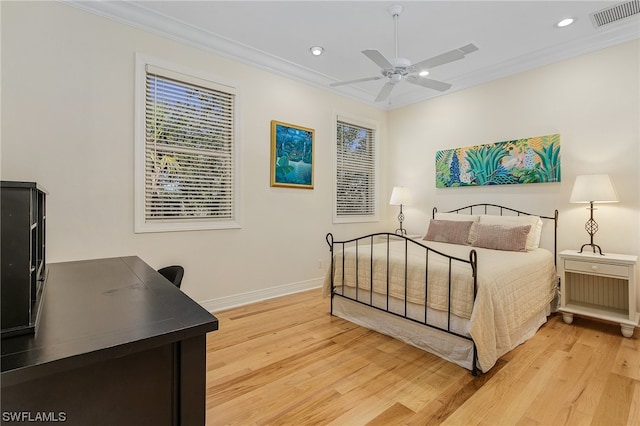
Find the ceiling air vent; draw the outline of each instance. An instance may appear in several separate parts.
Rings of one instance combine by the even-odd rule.
[[[605,25],[613,23],[623,19],[640,13],[640,0],[633,0],[625,2],[600,10],[589,15],[595,28],[601,27]]]

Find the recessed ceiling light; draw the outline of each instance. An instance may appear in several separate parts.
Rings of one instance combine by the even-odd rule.
[[[562,28],[570,25],[575,22],[575,19],[573,18],[565,18],[558,22],[555,26],[559,28]]]
[[[423,77],[427,77],[425,76],[429,75],[429,71],[425,70],[423,70],[419,72],[419,76]]]
[[[324,51],[324,50],[322,47],[318,46],[314,46],[310,48],[311,53],[315,56],[317,56],[321,55]]]

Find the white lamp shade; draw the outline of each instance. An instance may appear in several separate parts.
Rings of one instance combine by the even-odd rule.
[[[618,202],[619,200],[614,187],[608,174],[596,174],[592,175],[581,175],[576,177],[570,199],[570,203],[591,203],[589,202],[599,203]]]
[[[407,188],[403,187],[394,187],[392,191],[391,197],[389,203],[391,205],[410,205],[412,202],[412,197],[410,192]]]

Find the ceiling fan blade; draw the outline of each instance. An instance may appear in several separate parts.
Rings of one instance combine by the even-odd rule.
[[[428,69],[464,58],[466,54],[471,53],[479,49],[475,45],[469,44],[457,49],[452,50],[417,63],[412,66],[417,70],[424,69]]]
[[[344,81],[332,83],[328,86],[335,87],[348,84],[363,82],[377,80],[378,80],[385,77],[382,76],[377,76],[373,77],[369,77],[358,79],[348,81]]]
[[[389,96],[395,85],[394,83],[388,82],[382,87],[382,88],[375,100],[375,102],[379,102],[387,100]]]
[[[433,89],[439,91],[445,91],[451,88],[452,86],[451,84],[435,80],[422,77],[413,76],[409,76],[405,78],[408,82],[428,88]]]
[[[389,68],[393,68],[393,66],[389,60],[377,50],[372,49],[362,50],[362,53],[375,63],[382,69]]]
[[[462,59],[466,56],[462,52],[456,49],[419,62],[412,66],[417,70],[428,69],[458,60]]]

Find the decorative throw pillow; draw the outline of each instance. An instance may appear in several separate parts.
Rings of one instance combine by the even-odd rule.
[[[426,236],[425,235],[424,240],[457,244],[467,245],[470,228],[474,222],[472,221],[461,221],[439,220],[431,219]]]
[[[494,225],[501,225],[509,227],[530,225],[530,229],[527,237],[526,250],[533,250],[539,247],[543,222],[539,216],[527,215],[514,216],[486,215],[481,215],[479,221],[480,224]]]
[[[473,238],[470,243],[472,246],[497,250],[510,251],[526,251],[526,244],[531,225],[514,226],[494,225],[475,223],[473,233]]]

